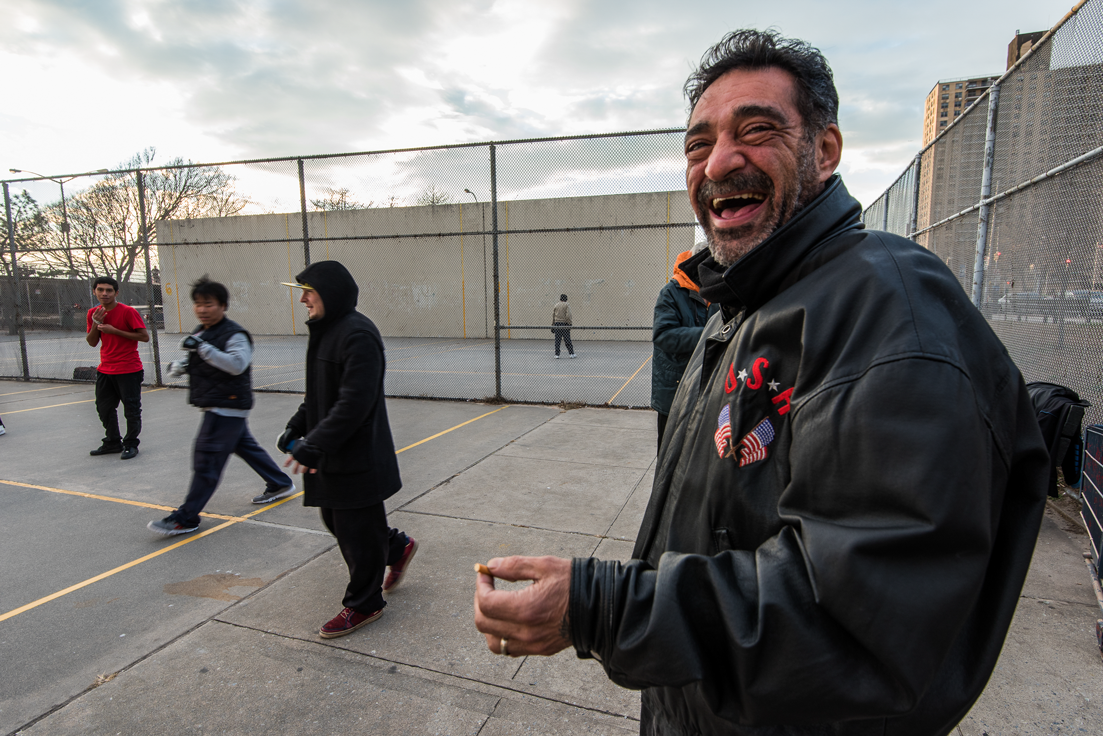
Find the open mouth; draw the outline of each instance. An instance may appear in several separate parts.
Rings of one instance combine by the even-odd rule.
[[[710,203],[710,209],[719,219],[730,219],[735,218],[748,208],[754,208],[766,200],[766,194],[757,192],[745,192],[730,196],[713,198]]]

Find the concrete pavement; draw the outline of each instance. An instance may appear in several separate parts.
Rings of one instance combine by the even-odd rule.
[[[0,733],[52,734],[229,733],[281,733],[614,734],[638,731],[639,695],[610,684],[598,664],[566,652],[550,658],[492,656],[472,623],[473,563],[506,554],[549,554],[627,559],[647,500],[654,471],[654,414],[650,412],[403,400],[388,400],[405,487],[389,504],[390,521],[423,543],[411,571],[379,620],[347,637],[322,641],[316,628],[339,610],[347,572],[315,512],[294,499],[245,519],[259,480],[235,459],[207,511],[224,517],[204,519],[202,537],[154,538],[143,526],[182,500],[197,415],[178,390],[149,391],[144,397],[146,423],[140,455],[132,461],[86,456],[100,435],[88,385],[0,382],[0,413],[11,431],[0,440],[0,486],[6,508],[0,519],[0,552],[5,584],[0,591]],[[1103,667],[1093,636],[1098,610],[1082,558],[1087,538],[1051,512],[1044,521],[1034,561],[1003,656],[984,695],[956,731],[961,735],[1095,733],[1103,718],[1100,683]],[[299,401],[295,396],[262,395],[249,424],[266,447]]]

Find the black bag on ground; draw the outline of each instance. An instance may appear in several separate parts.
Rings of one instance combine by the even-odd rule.
[[[98,368],[94,365],[89,367],[75,367],[73,371],[73,380],[84,381],[95,381]]]
[[[1048,492],[1051,497],[1057,497],[1057,467],[1061,466],[1067,484],[1074,485],[1080,481],[1083,444],[1081,427],[1085,409],[1092,404],[1079,398],[1077,393],[1064,386],[1043,382],[1033,382],[1025,385],[1033,403],[1041,430],[1049,451],[1051,462],[1051,472]]]

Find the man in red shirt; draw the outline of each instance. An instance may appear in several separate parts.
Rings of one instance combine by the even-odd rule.
[[[143,366],[138,353],[137,342],[149,342],[150,336],[138,311],[117,301],[118,281],[109,277],[98,277],[94,283],[94,292],[100,304],[87,312],[87,341],[90,346],[100,345],[100,364],[98,368],[96,384],[96,409],[107,434],[100,447],[90,452],[92,456],[121,453],[121,459],[131,459],[138,454],[139,435],[141,428],[141,387],[144,375]],[[117,410],[120,400],[123,404],[127,428],[125,437],[120,434]]]

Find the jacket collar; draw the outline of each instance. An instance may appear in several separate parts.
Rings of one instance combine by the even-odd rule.
[[[829,179],[822,193],[764,241],[726,269],[714,260],[709,250],[704,250],[683,263],[682,268],[701,288],[702,297],[711,302],[720,302],[730,313],[745,308],[753,312],[779,292],[783,283],[814,248],[828,239],[848,230],[856,230],[865,227],[860,220],[861,206],[847,191],[837,173]]]

